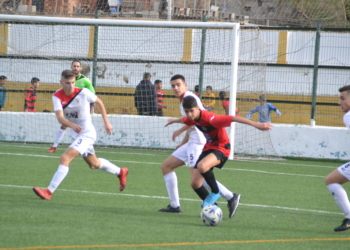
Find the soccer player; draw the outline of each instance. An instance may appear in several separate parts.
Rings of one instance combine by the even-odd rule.
[[[159,212],[178,213],[182,212],[180,205],[179,198],[177,177],[174,171],[177,167],[184,166],[186,162],[190,168],[191,180],[193,177],[194,167],[206,141],[204,135],[195,127],[184,126],[173,133],[173,139],[186,130],[186,134],[180,145],[178,145],[176,150],[163,162],[161,167],[167,190],[170,201],[170,205],[165,208],[158,210]],[[181,103],[186,96],[191,96],[197,100],[200,109],[204,110],[204,108],[196,95],[188,90],[188,86],[183,75],[174,75],[171,79],[171,87],[175,95],[179,98],[181,115],[186,116],[185,110],[183,108]],[[241,195],[233,193],[220,183],[217,184],[220,188],[221,195],[226,199],[229,211],[229,218],[233,218],[239,203]],[[194,190],[203,201],[209,193],[207,189],[210,188],[205,181]]]
[[[162,90],[162,86],[163,84],[161,80],[155,80],[154,84],[156,88],[156,92],[158,104],[158,109],[156,115],[159,116],[164,116],[163,112],[163,108],[166,109],[169,107],[163,103],[164,99],[164,91]]]
[[[74,73],[76,78],[75,85],[76,87],[81,88],[86,88],[90,90],[95,95],[95,91],[91,82],[87,77],[80,73],[82,69],[81,64],[81,62],[77,60],[74,60],[71,65],[71,69]],[[59,143],[60,143],[63,138],[65,133],[66,127],[62,125],[56,134],[53,145],[48,151],[50,153],[55,153]],[[92,113],[92,103],[90,106],[90,113]]]
[[[276,112],[279,117],[281,116],[281,112],[273,105],[269,103],[267,103],[265,95],[260,95],[259,97],[260,105],[256,106],[253,110],[249,111],[246,117],[248,120],[254,112],[259,112],[259,122],[266,122],[271,123],[270,114],[270,113],[272,110]]]
[[[36,95],[37,89],[38,89],[40,85],[40,81],[39,78],[35,77],[34,76],[31,80],[32,87],[29,88],[26,93],[25,98],[24,108],[24,112],[36,112],[35,104],[36,102],[37,97]]]
[[[328,189],[334,198],[336,203],[345,216],[345,218],[342,222],[342,224],[334,229],[336,232],[348,230],[350,227],[350,203],[346,192],[342,185],[350,181],[350,162],[347,162],[339,167],[333,171],[327,176],[325,181]],[[340,95],[338,103],[340,107],[344,113],[343,120],[346,127],[350,130],[350,85],[339,88]]]
[[[272,128],[271,123],[258,123],[242,117],[221,115],[217,115],[211,112],[204,110],[200,107],[199,102],[192,96],[188,96],[183,99],[182,104],[186,114],[186,117],[169,119],[166,125],[167,126],[173,123],[183,123],[189,126],[194,126],[204,134],[207,141],[200,156],[199,157],[195,165],[191,185],[193,189],[195,189],[201,186],[204,179],[209,186],[210,186],[211,192],[204,200],[202,207],[215,204],[216,201],[221,197],[220,192],[221,191],[216,181],[213,171],[214,167],[221,169],[227,160],[230,153],[230,142],[227,134],[225,128],[226,127],[230,126],[231,122],[237,122],[249,125],[261,130],[268,130]]]
[[[71,128],[71,134],[74,139],[74,141],[60,157],[60,163],[56,172],[53,177],[49,186],[45,189],[40,189],[34,186],[33,190],[40,198],[50,200],[53,193],[68,174],[70,162],[80,154],[91,169],[100,169],[119,177],[120,183],[119,190],[122,191],[125,189],[128,172],[128,168],[120,168],[107,160],[102,158],[97,158],[95,152],[93,145],[96,140],[96,131],[91,121],[90,108],[90,103],[95,103],[99,109],[102,117],[107,134],[111,134],[112,130],[112,126],[109,121],[106,112],[103,102],[94,94],[85,88],[81,89],[75,87],[75,73],[70,70],[64,70],[61,75],[60,83],[62,88],[54,93],[52,99],[53,99],[54,109],[58,122],[65,126]]]

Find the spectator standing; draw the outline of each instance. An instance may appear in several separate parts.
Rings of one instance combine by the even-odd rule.
[[[271,123],[270,114],[270,113],[272,110],[276,112],[279,117],[281,116],[281,112],[273,105],[269,103],[267,103],[266,96],[264,95],[260,95],[259,97],[260,105],[256,106],[253,110],[249,111],[246,117],[247,118],[249,119],[253,113],[258,112],[259,112],[259,122],[266,122]]]
[[[31,80],[32,87],[31,87],[26,91],[24,103],[24,112],[36,112],[35,103],[36,105],[37,93],[37,89],[38,89],[40,85],[40,82],[39,78],[35,77],[34,76]]]
[[[3,111],[6,100],[6,88],[4,86],[7,82],[7,77],[3,75],[1,75],[0,78],[0,111]]]
[[[138,115],[141,115],[154,116],[157,114],[158,106],[158,102],[156,92],[156,87],[152,84],[151,79],[151,74],[147,72],[145,72],[143,76],[143,80],[136,86],[134,98],[135,106],[136,107],[138,111]]]
[[[222,102],[223,109],[225,110],[225,115],[229,115],[229,108],[230,102],[228,98],[226,98],[226,92],[224,91],[220,91],[219,96],[219,97]],[[236,106],[235,115],[236,116],[240,116],[240,114],[238,109]]]
[[[156,80],[154,83],[156,88],[156,92],[158,104],[157,116],[164,116],[163,112],[163,108],[166,109],[169,107],[163,103],[164,99],[164,91],[162,89],[162,84],[163,84],[161,80]]]
[[[205,94],[202,95],[202,102],[206,110],[211,111],[214,109],[215,100],[210,98],[215,98],[214,92],[213,94],[212,91],[212,87],[208,85],[207,87],[206,85],[206,90]]]
[[[194,93],[198,98],[199,96],[199,85],[195,85],[194,92]]]

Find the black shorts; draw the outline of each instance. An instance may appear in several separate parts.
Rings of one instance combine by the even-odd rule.
[[[197,168],[197,164],[208,155],[212,153],[213,153],[220,162],[218,165],[214,166],[215,167],[220,169],[224,166],[225,162],[229,159],[220,151],[215,149],[208,149],[210,150],[203,151],[199,157],[196,163],[194,168]]]

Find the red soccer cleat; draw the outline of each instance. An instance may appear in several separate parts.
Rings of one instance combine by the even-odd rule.
[[[51,147],[47,152],[51,153],[55,153],[56,151],[56,147]]]
[[[127,181],[126,183],[126,181],[129,170],[128,172],[128,168],[121,168],[120,171],[120,175],[119,173],[118,177],[120,181],[120,185],[119,190],[122,191],[125,189]]]
[[[40,189],[36,187],[33,187],[33,191],[34,191],[36,195],[38,195],[41,199],[50,200],[52,196],[52,193],[47,189]]]

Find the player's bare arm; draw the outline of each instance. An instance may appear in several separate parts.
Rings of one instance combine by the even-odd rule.
[[[67,119],[65,118],[63,114],[63,110],[57,110],[56,112],[55,110],[56,117],[58,121],[61,125],[65,127],[69,127],[78,134],[82,132],[83,128],[80,126],[76,124],[71,122]]]
[[[166,128],[169,124],[170,125],[174,123],[183,123],[182,118],[173,118],[169,119],[167,124],[165,126]]]
[[[177,137],[183,133],[183,132],[188,130],[190,127],[191,126],[184,125],[183,127],[173,132],[172,139],[174,142],[176,138]]]
[[[97,98],[95,102],[101,114],[102,118],[103,119],[106,133],[110,135],[112,133],[113,127],[110,123],[108,118],[107,115],[105,107],[101,99]]]
[[[263,131],[272,129],[272,124],[270,123],[258,123],[243,117],[238,116],[234,116],[232,120],[232,121],[241,123],[245,124],[250,125],[260,130],[264,130]]]

